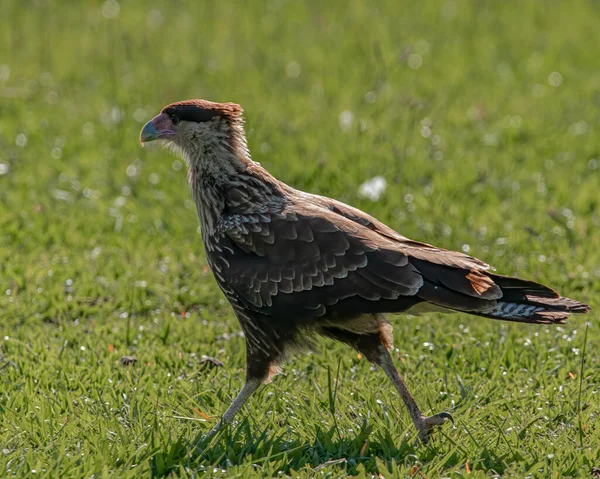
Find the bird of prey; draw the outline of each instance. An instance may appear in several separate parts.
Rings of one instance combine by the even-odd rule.
[[[389,351],[392,347],[392,328],[385,313],[407,313],[425,305],[448,311],[463,312],[492,319],[539,324],[564,323],[570,313],[585,313],[590,309],[588,305],[561,296],[551,288],[532,281],[495,274],[489,264],[470,256],[408,239],[362,211],[330,198],[299,191],[278,180],[251,158],[246,141],[242,108],[235,103],[218,103],[195,99],[170,104],[144,126],[140,135],[141,144],[157,140],[184,158],[189,168],[189,183],[199,218],[207,260],[221,289],[229,301],[245,334],[246,348],[246,382],[213,431],[230,422],[256,389],[275,373],[290,351],[310,344],[312,338],[321,335],[350,345],[385,372],[403,400],[421,440],[426,442],[432,429],[453,417],[444,412],[425,417],[396,368]]]

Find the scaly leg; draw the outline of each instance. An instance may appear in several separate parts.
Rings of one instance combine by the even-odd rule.
[[[389,353],[383,346],[380,353],[380,360],[379,365],[383,370],[394,385],[405,404],[416,428],[419,434],[420,440],[425,444],[427,443],[434,426],[443,425],[448,419],[454,424],[453,418],[449,413],[445,412],[438,413],[429,417],[425,417],[422,413],[397,370]]]
[[[371,362],[381,367],[393,384],[406,406],[413,422],[419,434],[419,438],[423,443],[427,443],[434,426],[441,425],[448,420],[454,423],[452,416],[446,412],[439,413],[429,417],[424,416],[397,370],[386,346],[391,346],[391,328],[384,324],[378,333],[360,334],[337,328],[323,328],[323,334],[345,343],[353,347],[366,357]]]
[[[248,378],[243,387],[229,407],[223,415],[221,420],[213,428],[209,433],[209,437],[215,433],[225,424],[230,424],[235,416],[246,402],[251,395],[255,392],[263,381],[263,378]]]
[[[226,424],[230,424],[236,415],[251,396],[263,382],[269,379],[276,369],[275,366],[277,357],[277,353],[265,353],[267,349],[252,347],[247,336],[246,345],[246,381],[243,387],[224,414],[219,422],[212,429],[207,436],[210,437]]]

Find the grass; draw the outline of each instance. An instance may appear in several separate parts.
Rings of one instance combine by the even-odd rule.
[[[409,237],[469,252],[495,265],[499,271],[550,283],[564,294],[596,305],[600,273],[598,225],[600,79],[595,44],[600,6],[591,1],[554,2],[360,2],[164,2],[152,6],[143,1],[69,2],[4,0],[0,24],[0,477],[39,477],[344,477],[347,473],[359,477],[590,477],[600,465],[600,333],[597,312],[560,327],[538,327],[494,322],[463,315],[395,318],[396,362],[425,412],[452,410],[458,425],[441,429],[431,447],[416,447],[408,414],[385,378],[345,346],[323,342],[321,353],[295,357],[271,385],[260,389],[235,425],[207,444],[202,439],[238,391],[244,378],[244,344],[235,319],[208,270],[182,163],[164,151],[139,148],[138,131],[167,102],[194,97],[241,103],[246,109],[249,143],[255,158],[281,179],[301,189],[335,197],[370,212]],[[387,178],[387,190],[377,202],[359,196],[359,185],[377,174]],[[204,354],[224,362],[223,368],[202,360]],[[137,363],[122,366],[122,356],[136,356]]]

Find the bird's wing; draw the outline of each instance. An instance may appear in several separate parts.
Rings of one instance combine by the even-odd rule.
[[[448,250],[406,238],[376,219],[360,210],[330,198],[302,193],[312,198],[308,200],[335,213],[396,242],[398,249],[406,254],[411,264],[417,269],[424,279],[424,284],[417,294],[421,299],[445,308],[476,313],[484,313],[497,307],[496,299],[508,304],[514,304],[534,298],[554,298],[563,302],[567,301],[551,288],[539,283],[522,279],[494,274],[491,266],[478,259],[460,252]],[[473,302],[472,298],[485,299],[485,302],[477,301]],[[548,306],[552,302],[545,299]]]
[[[373,301],[384,298],[394,300],[403,295],[414,295],[422,285],[422,277],[408,261],[407,256],[395,248],[391,240],[379,239],[376,234],[344,218],[338,218],[326,210],[308,204],[288,209],[281,213],[261,214],[223,217],[218,229],[232,242],[232,251],[225,250],[220,256],[228,263],[222,269],[224,280],[251,306],[262,310],[274,307],[274,301],[281,305],[295,293],[322,291],[327,293],[305,298],[308,302],[298,306],[321,311],[343,299],[354,296]]]
[[[336,214],[352,221],[396,242],[398,248],[411,257],[440,265],[469,270],[483,271],[494,270],[491,266],[478,259],[460,252],[443,249],[426,243],[415,241],[405,237],[380,221],[358,209],[336,200],[321,196],[304,193],[313,202],[331,211]]]
[[[472,264],[458,253],[462,267],[450,266],[442,261],[431,262],[424,258],[433,253],[419,243],[417,247],[375,229],[313,202],[298,202],[282,212],[223,216],[218,228],[222,244],[222,251],[214,261],[216,273],[250,308],[264,313],[292,315],[312,310],[318,317],[329,311],[339,311],[342,303],[357,309],[356,313],[403,310],[392,307],[400,300],[409,298],[413,303],[425,300],[447,307],[455,307],[458,301],[462,310],[481,311],[494,307],[491,301],[499,297],[497,286],[485,275],[477,271],[462,268]],[[385,304],[387,309],[375,306],[375,302]],[[483,263],[472,263],[483,269]],[[353,311],[342,308],[346,314]]]

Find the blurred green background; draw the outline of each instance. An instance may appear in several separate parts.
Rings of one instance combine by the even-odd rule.
[[[600,78],[597,37],[600,3],[591,1],[290,2],[117,1],[79,2],[0,0],[0,443],[0,476],[81,477],[251,476],[388,477],[590,476],[600,464],[598,323],[596,312],[561,327],[538,327],[500,323],[460,315],[394,319],[397,364],[425,412],[453,410],[458,426],[441,430],[431,448],[414,446],[410,419],[391,387],[349,348],[324,342],[321,353],[294,358],[277,379],[253,398],[238,422],[209,445],[193,446],[224,411],[244,378],[244,344],[236,321],[207,268],[183,163],[164,150],[139,148],[139,128],[169,102],[191,98],[238,102],[245,108],[249,145],[254,158],[280,179],[300,189],[337,198],[373,214],[408,237],[467,252],[492,263],[503,274],[517,274],[551,284],[566,295],[595,304],[600,266],[598,242]],[[361,195],[360,185],[380,175],[388,186],[376,200]],[[201,356],[217,357],[225,366],[212,368]],[[122,356],[136,356],[137,364],[122,366]]]

